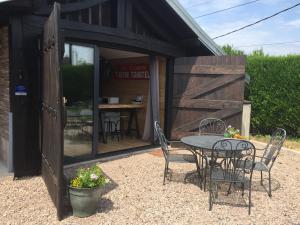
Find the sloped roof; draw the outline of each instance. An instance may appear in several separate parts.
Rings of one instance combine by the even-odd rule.
[[[190,28],[198,37],[199,41],[205,45],[210,51],[216,55],[225,55],[224,51],[212,40],[198,24],[190,15],[178,1],[179,0],[165,0],[170,6]]]
[[[195,35],[198,39],[200,43],[206,47],[212,54],[217,55],[225,55],[224,51],[212,40],[198,24],[190,15],[178,1],[179,0],[165,0],[165,1],[170,7],[178,16],[182,21]],[[17,8],[21,10],[22,9],[27,9],[32,7],[32,3],[31,0],[24,0],[20,1],[12,0],[9,0],[5,1],[0,1],[0,6],[1,4],[0,10],[2,7],[7,10],[8,7],[11,7],[15,9]],[[3,14],[2,17],[8,16]]]

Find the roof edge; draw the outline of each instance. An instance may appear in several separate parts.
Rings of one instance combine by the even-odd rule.
[[[165,0],[181,18],[191,29],[198,37],[199,41],[201,41],[213,54],[218,55],[226,55],[225,53],[206,33],[196,22],[190,15],[186,10],[178,1],[179,0]]]

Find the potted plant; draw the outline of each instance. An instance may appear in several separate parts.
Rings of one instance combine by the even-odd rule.
[[[240,130],[235,128],[230,125],[226,128],[225,134],[224,132],[224,137],[229,138],[245,139],[244,138],[244,137],[240,135]]]
[[[104,175],[99,165],[98,164],[88,168],[78,168],[76,175],[71,181],[69,187],[69,192],[70,200],[73,211],[73,215],[79,217],[86,217],[96,213],[97,209],[98,201],[101,195],[101,189],[110,181]]]

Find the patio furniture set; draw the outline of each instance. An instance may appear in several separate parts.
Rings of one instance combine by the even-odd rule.
[[[227,184],[227,197],[231,192],[233,186],[236,189],[240,188],[243,197],[246,187],[248,190],[248,213],[251,214],[251,188],[253,171],[259,171],[261,174],[261,185],[263,185],[263,172],[268,173],[269,185],[268,194],[271,198],[271,170],[275,161],[279,154],[286,137],[286,130],[278,128],[274,131],[269,142],[264,149],[260,149],[256,148],[253,143],[247,140],[232,138],[225,138],[226,126],[224,121],[214,118],[208,118],[201,121],[199,127],[199,135],[183,137],[180,141],[175,141],[182,144],[186,147],[179,149],[171,149],[170,147],[174,142],[167,140],[158,122],[154,123],[155,130],[165,159],[165,164],[163,185],[171,172],[169,168],[169,163],[191,163],[195,164],[199,180],[200,186],[205,192],[208,181],[209,199],[209,210],[212,210],[213,204],[218,197],[218,191],[221,184]],[[262,156],[256,155],[256,151],[263,151]],[[181,150],[188,150],[191,154],[184,153],[180,153]]]

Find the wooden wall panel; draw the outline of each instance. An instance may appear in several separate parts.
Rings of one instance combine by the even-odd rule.
[[[243,107],[244,93],[245,58],[241,56],[213,56],[209,57],[192,57],[176,59],[174,70],[174,76],[172,130],[172,139],[179,139],[183,136],[192,135],[197,132],[200,121],[206,118],[216,118],[224,120],[227,125],[231,125],[239,129],[241,128],[242,108]]]
[[[10,107],[9,84],[9,50],[8,31],[8,27],[0,27],[0,160],[6,163],[7,161],[7,156],[9,145],[9,116]]]

